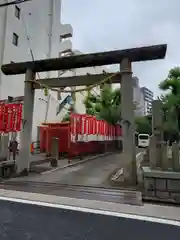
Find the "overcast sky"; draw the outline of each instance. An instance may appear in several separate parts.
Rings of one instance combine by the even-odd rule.
[[[152,62],[138,63],[134,63],[133,73],[138,76],[140,80],[140,85],[150,88],[156,95],[160,93],[158,89],[158,83],[166,77],[170,68],[180,64],[180,1],[176,0],[124,0],[63,0],[62,11],[62,22],[72,24],[74,31],[73,42],[74,48],[75,48],[85,53],[92,52],[128,48],[149,45],[167,43],[168,45],[168,50],[165,60],[157,60]],[[118,66],[113,66],[112,70],[118,69]]]

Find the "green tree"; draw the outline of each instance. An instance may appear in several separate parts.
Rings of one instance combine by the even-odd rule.
[[[112,89],[112,86],[109,84],[104,84],[101,90],[99,95],[95,94],[91,92],[88,93],[86,98],[84,102],[86,109],[86,113],[92,115],[96,116],[98,119],[102,119],[106,121],[111,124],[115,124],[120,120],[121,116],[121,94],[120,89]]]
[[[74,109],[73,106],[70,106],[67,112],[64,117],[63,116],[62,122],[66,122],[70,121],[70,116],[73,111],[74,113]]]
[[[180,130],[180,67],[175,67],[170,70],[168,75],[166,79],[159,84],[159,88],[164,91],[165,91],[165,94],[160,97],[161,100],[163,104],[163,108],[165,121],[165,130],[168,131],[179,132]]]
[[[177,101],[176,96],[170,92],[169,93],[162,95],[159,97],[159,101],[160,99],[162,103],[163,124],[164,140],[169,140],[171,141],[178,140],[178,123],[177,118],[175,105]]]
[[[140,117],[137,117],[135,120],[136,128],[136,132],[141,133],[151,134],[152,132],[152,125],[151,121],[152,117],[150,116],[144,116]]]

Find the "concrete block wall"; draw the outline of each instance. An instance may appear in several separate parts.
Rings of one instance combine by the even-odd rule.
[[[149,178],[144,178],[144,193],[146,197],[149,197],[155,200],[159,200],[159,199],[167,201],[175,201],[179,203],[180,203],[180,179],[167,179]]]

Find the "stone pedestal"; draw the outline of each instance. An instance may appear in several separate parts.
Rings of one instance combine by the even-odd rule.
[[[153,170],[149,167],[142,167],[144,182],[144,199],[150,200],[172,202],[180,203],[180,173],[178,172],[169,171]]]

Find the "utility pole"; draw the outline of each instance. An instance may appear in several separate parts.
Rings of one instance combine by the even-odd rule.
[[[71,93],[72,101],[72,106],[71,104],[74,114],[76,111],[76,94],[75,90],[76,92],[76,87],[71,87],[71,90],[74,92]],[[76,69],[73,69],[72,72],[73,72],[73,76],[76,76]]]
[[[53,24],[53,14],[54,4],[54,0],[49,0],[49,27],[48,32],[49,30],[48,35],[48,51],[47,58],[49,59],[51,58],[52,48],[52,34],[53,30],[52,32]],[[50,103],[51,97],[50,93],[48,93],[47,104],[46,103],[45,117],[44,121],[47,122],[48,116],[49,107]],[[47,78],[50,78],[51,74],[50,70],[48,73],[47,71]]]
[[[46,108],[44,122],[46,123],[48,118],[48,114],[49,108],[51,97],[50,92],[48,95],[48,98],[46,102]]]

